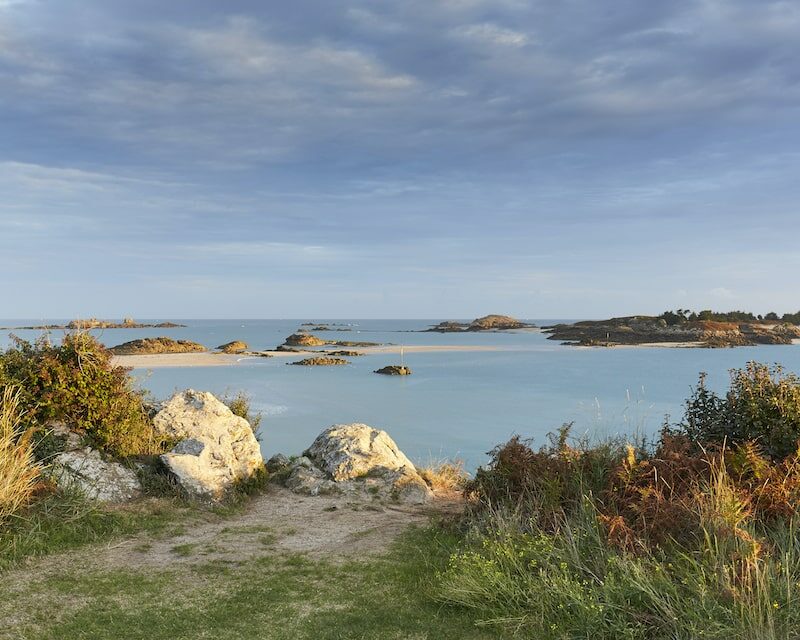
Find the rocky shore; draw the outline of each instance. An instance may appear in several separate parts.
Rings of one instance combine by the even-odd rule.
[[[543,328],[543,332],[550,334],[547,339],[558,340],[567,345],[609,347],[624,345],[675,344],[706,348],[748,346],[760,344],[788,345],[800,337],[800,326],[779,322],[723,322],[707,320],[692,320],[669,325],[664,319],[650,316],[631,316],[594,321],[583,321],[571,324],[560,324]]]

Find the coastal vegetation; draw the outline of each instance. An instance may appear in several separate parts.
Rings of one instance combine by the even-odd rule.
[[[800,324],[800,310],[796,313],[787,313],[780,316],[776,312],[771,312],[761,315],[743,311],[717,312],[710,310],[703,310],[696,312],[686,309],[678,309],[674,311],[667,310],[657,318],[662,319],[669,325],[683,324],[689,322],[704,321],[757,323],[755,322],[775,323]]]
[[[686,412],[680,423],[666,426],[654,443],[615,440],[599,444],[570,440],[568,425],[552,436],[549,444],[537,450],[517,437],[492,451],[492,460],[467,486],[468,508],[458,527],[463,533],[461,548],[438,578],[438,598],[444,603],[478,613],[482,623],[527,638],[790,638],[800,623],[800,514],[800,420],[800,380],[781,371],[754,364],[732,373],[731,388],[724,399],[708,392],[702,381],[686,404]]]
[[[44,453],[58,448],[58,436],[53,433],[52,424],[57,423],[69,425],[71,429],[100,450],[119,458],[160,452],[165,444],[152,431],[143,393],[134,388],[132,380],[125,369],[113,366],[110,353],[88,332],[70,332],[65,335],[59,345],[52,344],[46,336],[32,343],[15,337],[13,346],[0,355],[0,391],[10,388],[16,389],[15,395],[20,429],[26,433],[30,431],[38,449]]]

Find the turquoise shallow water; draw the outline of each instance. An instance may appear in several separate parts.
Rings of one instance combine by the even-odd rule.
[[[787,369],[800,374],[800,346],[764,346],[730,349],[676,349],[656,348],[582,349],[564,347],[537,332],[462,334],[410,333],[439,320],[336,320],[351,324],[352,332],[317,333],[334,339],[403,344],[497,346],[504,351],[407,353],[404,360],[415,372],[408,378],[386,377],[373,374],[374,368],[399,362],[398,355],[386,354],[354,358],[348,367],[292,367],[283,358],[243,360],[237,367],[162,368],[133,372],[142,386],[161,399],[178,389],[191,387],[221,394],[243,390],[251,395],[254,408],[263,412],[262,446],[266,456],[276,452],[298,453],[324,428],[338,422],[364,422],[387,430],[412,459],[420,462],[448,457],[461,457],[471,469],[486,460],[485,452],[516,433],[543,443],[546,433],[571,420],[576,431],[597,437],[620,433],[654,433],[667,413],[677,419],[700,370],[708,373],[710,386],[720,391],[726,389],[729,369],[743,366],[750,360],[781,364]],[[180,329],[105,330],[98,335],[109,346],[139,337],[163,335],[194,340],[213,348],[232,339],[246,340],[254,350],[277,346],[303,322],[295,320],[184,320],[188,327]],[[32,321],[0,321],[4,325],[32,324]],[[0,347],[8,344],[7,332],[1,332]],[[21,337],[34,338],[39,332],[18,332]],[[553,320],[533,321],[540,325]]]

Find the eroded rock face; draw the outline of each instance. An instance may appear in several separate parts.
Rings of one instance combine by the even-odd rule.
[[[320,346],[328,344],[328,342],[310,334],[299,333],[295,333],[286,338],[285,345],[292,346]]]
[[[105,461],[97,451],[87,447],[61,453],[56,457],[52,466],[52,476],[59,486],[67,488],[77,488],[89,498],[105,502],[121,502],[133,499],[140,495],[141,487],[135,472],[119,463]]]
[[[250,476],[264,465],[259,445],[249,424],[245,419],[234,415],[228,407],[209,392],[200,392],[189,389],[174,395],[153,419],[154,427],[158,433],[177,440],[176,446],[168,453],[161,455],[162,460],[184,489],[191,493],[211,497],[217,497],[235,482]]]
[[[295,464],[286,485],[298,492],[313,494],[336,490],[345,492],[366,490],[375,495],[405,502],[421,503],[431,499],[432,493],[411,462],[387,433],[364,424],[335,425],[323,431]]]
[[[235,340],[224,344],[217,347],[222,353],[231,354],[237,354],[242,353],[248,350],[249,348],[248,344],[242,341]]]

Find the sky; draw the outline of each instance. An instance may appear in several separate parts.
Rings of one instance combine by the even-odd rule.
[[[800,310],[798,228],[800,216],[800,3],[759,0],[561,0],[394,0],[209,1],[0,0],[0,318],[136,317],[145,318],[469,318],[493,312],[528,318],[594,318],[679,308],[789,312]]]

